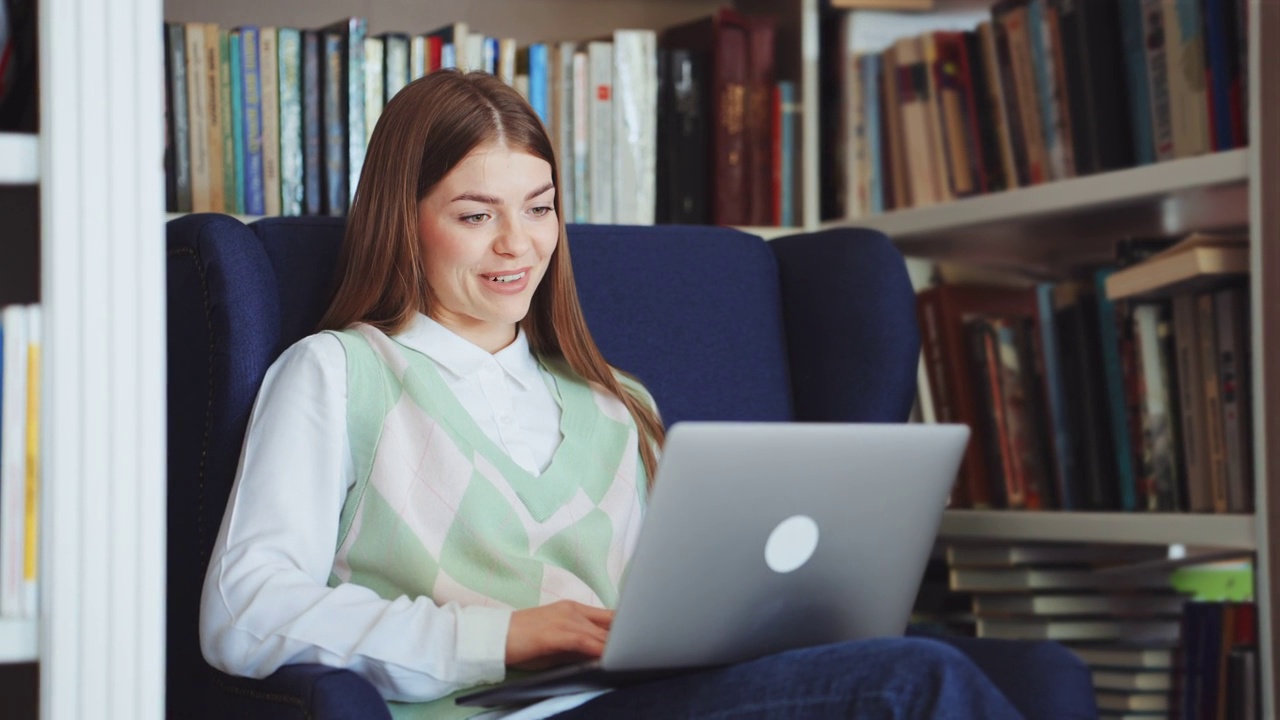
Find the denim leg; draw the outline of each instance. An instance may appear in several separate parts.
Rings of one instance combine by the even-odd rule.
[[[941,642],[924,638],[882,638],[842,643],[790,651],[720,669],[680,676],[615,690],[574,709],[555,716],[556,720],[590,720],[598,718],[864,718],[871,720],[1013,720],[1022,717],[992,683],[963,653]]]

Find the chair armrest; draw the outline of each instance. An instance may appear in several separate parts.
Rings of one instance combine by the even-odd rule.
[[[1091,673],[1083,661],[1059,643],[1048,641],[1024,641],[985,639],[929,634],[932,638],[949,644],[966,654],[1028,720],[1092,720],[1098,716]]]
[[[217,673],[214,704],[220,709],[209,717],[233,717],[239,720],[392,720],[387,704],[370,682],[352,671],[318,664],[286,665],[268,677],[260,680]]]

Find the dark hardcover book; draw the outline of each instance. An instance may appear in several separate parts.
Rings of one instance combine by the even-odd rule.
[[[326,142],[325,146],[327,215],[344,216],[354,196],[365,154],[365,56],[366,20],[352,17],[323,28],[324,86],[324,99]]]
[[[711,191],[710,217],[714,223],[725,225],[748,225],[752,214],[747,206],[751,197],[747,156],[749,152],[746,130],[748,103],[750,29],[746,17],[731,8],[722,8],[715,15],[664,30],[659,40],[663,47],[684,49],[705,54],[709,60],[708,105],[710,109],[710,136],[708,166]]]
[[[239,214],[245,214],[245,139],[244,124],[241,119],[243,115],[243,78],[242,67],[243,63],[242,38],[239,30],[230,30],[229,35],[229,80],[231,95],[231,123],[232,147],[231,162],[228,166],[233,176],[234,190],[233,194],[235,211]]]
[[[987,476],[984,480],[993,507],[1008,509],[1022,509],[1025,505],[1025,495],[1015,468],[1011,452],[1002,389],[997,332],[994,322],[987,318],[977,317],[965,322],[964,330],[970,360],[974,373],[970,379],[976,395],[983,454],[986,462]]]
[[[747,148],[747,184],[750,195],[747,221],[754,226],[766,226],[775,224],[773,213],[773,155],[772,148],[773,128],[772,97],[775,84],[775,23],[773,17],[763,16],[748,17],[748,54],[747,110],[745,136]]]
[[[1092,2],[1088,0],[1056,0],[1058,4],[1067,81],[1070,94],[1073,145],[1076,155],[1076,172],[1081,175],[1130,167],[1135,164],[1130,98],[1131,88],[1125,68],[1125,49],[1121,33],[1120,3],[1114,2]]]
[[[173,80],[173,61],[170,34],[170,25],[166,23],[163,29],[164,73],[165,148],[164,157],[165,179],[165,212],[173,213],[178,212],[177,207],[176,155],[174,146],[175,128],[174,101],[172,84]]]
[[[974,437],[966,449],[953,499],[953,506],[983,508],[992,506],[988,484],[989,472],[985,455],[986,433],[972,379],[976,373],[964,336],[964,318],[974,316],[1029,317],[1035,314],[1035,297],[1031,290],[981,286],[943,285],[925,290],[917,295],[917,314],[922,331],[925,365],[939,421],[970,424]]]
[[[680,224],[707,224],[710,220],[708,209],[707,157],[705,150],[709,142],[709,115],[707,105],[707,64],[705,54],[678,48],[662,48],[659,55],[666,60],[661,77],[659,121],[658,184],[658,208],[660,222]]]
[[[944,160],[951,196],[959,198],[979,193],[983,190],[981,156],[976,142],[973,112],[974,101],[963,34],[958,32],[940,32],[933,33],[936,59],[931,70],[934,77],[938,95],[935,105],[941,130]]]
[[[1043,181],[1041,168],[1037,165],[1033,173],[1030,147],[1032,128],[1028,127],[1022,108],[1024,104],[1036,102],[1034,97],[1024,97],[1019,89],[1010,24],[1005,17],[1021,8],[1025,11],[1026,0],[1003,0],[992,8],[992,23],[1000,79],[1003,91],[1005,111],[1008,122],[1011,145],[1017,177],[1017,186],[1022,187]]]
[[[1119,502],[1114,461],[1114,445],[1109,429],[1106,392],[1102,367],[1098,321],[1097,298],[1091,287],[1082,284],[1065,283],[1055,288],[1055,320],[1060,341],[1058,348],[1063,374],[1068,421],[1074,444],[1078,484],[1074,491],[1078,509],[1105,510],[1119,509]]]
[[[38,74],[38,3],[33,0],[7,0],[5,4],[7,12],[7,46],[0,43],[0,132],[34,133],[39,131]]]
[[[819,20],[818,101],[817,109],[819,146],[829,150],[818,154],[819,173],[818,196],[820,217],[824,220],[844,219],[848,213],[845,204],[847,182],[851,180],[844,159],[845,153],[839,150],[843,136],[841,102],[844,95],[843,73],[853,69],[843,67],[846,59],[842,33],[844,25],[842,13],[828,9],[822,12]]]
[[[1147,71],[1146,36],[1141,0],[1118,0],[1123,58],[1123,66],[1126,81],[1134,165],[1144,165],[1156,162],[1150,83]]]
[[[170,23],[166,25],[166,69],[169,79],[167,101],[172,132],[169,139],[173,154],[174,198],[173,212],[184,213],[192,211],[192,205],[189,148],[190,144],[188,110],[187,66],[185,48],[185,27],[180,23]]]
[[[1222,405],[1227,472],[1228,508],[1229,512],[1252,512],[1254,507],[1252,447],[1251,396],[1248,291],[1241,286],[1217,291],[1214,296],[1218,350],[1219,392]]]
[[[976,32],[966,32],[964,36],[969,75],[974,99],[973,114],[977,146],[983,175],[982,192],[995,192],[1009,188],[1008,180],[1005,176],[995,113],[1001,110],[992,103],[993,96],[980,35]]]
[[[265,192],[263,170],[263,126],[258,27],[242,25],[239,29],[241,41],[241,118],[243,138],[244,211],[250,215],[265,215]]]
[[[1112,266],[1095,272],[1095,283],[1098,313],[1099,343],[1107,405],[1108,427],[1114,443],[1113,461],[1118,487],[1119,506],[1121,510],[1132,511],[1138,509],[1137,481],[1134,460],[1135,455],[1130,440],[1130,425],[1126,400],[1120,347],[1119,328],[1127,323],[1127,312],[1123,318],[1120,311],[1124,308],[1107,298],[1105,290],[1106,279],[1116,271]]]
[[[326,207],[324,191],[325,186],[324,131],[322,53],[322,36],[318,31],[307,30],[302,32],[301,64],[303,162],[303,178],[304,192],[303,213],[309,215],[324,214]]]

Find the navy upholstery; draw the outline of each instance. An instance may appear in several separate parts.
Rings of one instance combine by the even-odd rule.
[[[666,424],[688,419],[904,421],[913,401],[919,343],[912,295],[902,258],[882,234],[845,229],[766,242],[735,230],[706,227],[570,226],[568,237],[586,322],[611,363],[639,377],[654,394]],[[389,718],[387,708],[371,685],[352,672],[315,665],[287,666],[265,680],[234,678],[213,671],[202,659],[198,644],[198,607],[201,584],[235,472],[249,411],[265,371],[284,348],[313,331],[330,298],[333,266],[342,237],[341,218],[272,218],[247,226],[228,216],[195,214],[168,223],[169,469],[167,715],[172,718]],[[952,640],[976,660],[1029,718],[1085,718],[1093,705],[1091,681],[1079,661],[1056,645]]]

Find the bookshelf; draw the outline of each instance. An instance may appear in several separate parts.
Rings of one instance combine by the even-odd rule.
[[[16,133],[0,133],[0,186],[33,185],[39,181],[39,143],[36,135]]]
[[[882,230],[912,259],[953,261],[1023,271],[1045,278],[1061,277],[1065,266],[1109,259],[1109,244],[1117,237],[1178,237],[1194,231],[1247,231],[1249,238],[1253,403],[1254,513],[1217,515],[1181,513],[948,510],[938,533],[945,540],[985,540],[1198,545],[1255,552],[1255,594],[1259,615],[1261,717],[1275,717],[1280,708],[1280,670],[1275,659],[1280,642],[1280,553],[1272,551],[1280,537],[1280,479],[1280,445],[1263,441],[1280,430],[1280,342],[1280,161],[1275,148],[1280,139],[1280,110],[1271,91],[1280,81],[1280,46],[1261,43],[1280,30],[1280,5],[1262,0],[1248,0],[1247,104],[1250,146],[888,213],[818,223],[823,228],[854,226]],[[937,0],[936,10],[973,9],[968,0]]]

